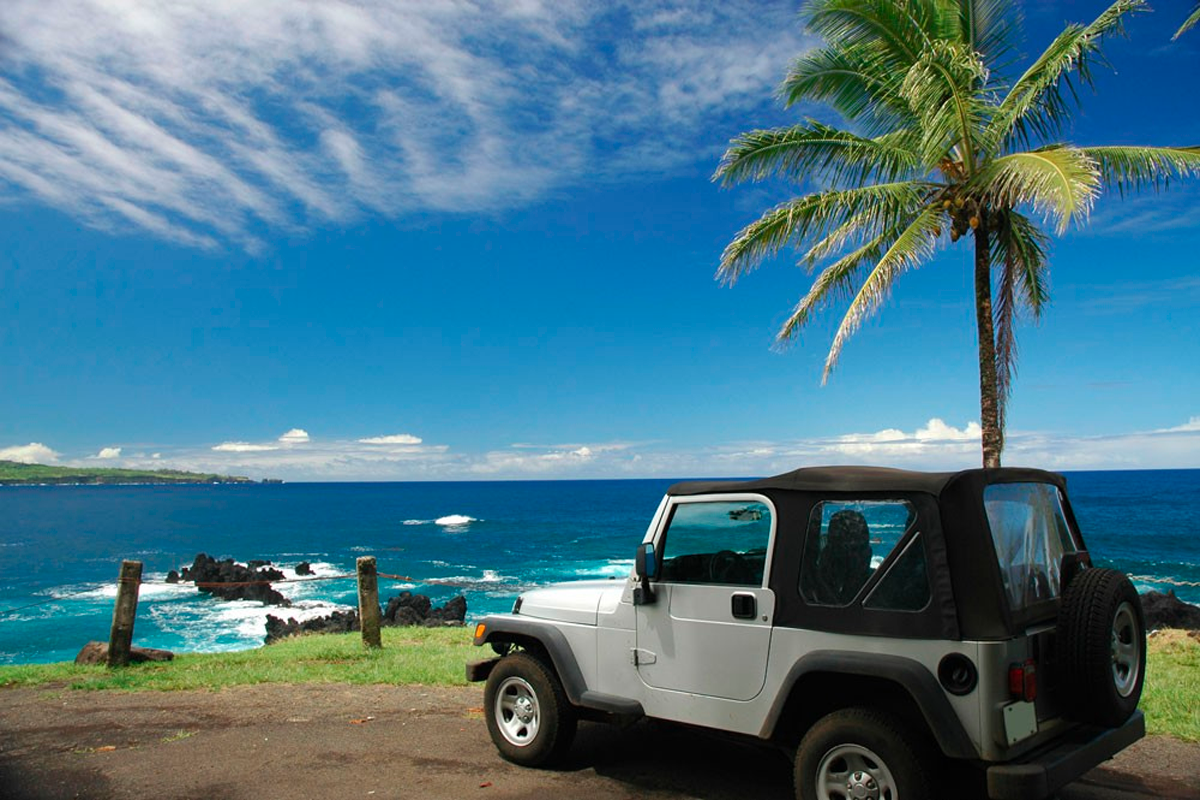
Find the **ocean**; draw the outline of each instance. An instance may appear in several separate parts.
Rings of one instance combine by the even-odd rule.
[[[353,574],[357,556],[375,555],[380,573],[412,579],[380,578],[382,601],[406,589],[428,595],[437,605],[461,592],[468,600],[468,619],[508,610],[519,591],[557,581],[625,576],[632,567],[633,555],[670,480],[561,481],[61,487],[49,486],[0,487],[0,664],[70,661],[87,640],[107,641],[121,559],[142,560],[144,569],[134,644],[183,652],[229,651],[262,645],[267,614],[302,619],[356,607],[355,581],[340,579],[277,584],[293,602],[292,608],[265,607],[255,601],[216,601],[189,585],[164,584],[167,571],[189,565],[199,551],[221,558],[269,560],[292,577],[299,562],[309,562],[319,577]],[[1140,591],[1174,589],[1181,599],[1200,605],[1200,565],[1200,470],[1067,472],[1070,496],[1094,562],[1134,574]]]

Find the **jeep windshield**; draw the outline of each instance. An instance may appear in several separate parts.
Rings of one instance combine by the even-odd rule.
[[[1061,588],[1061,563],[1063,555],[1078,549],[1064,513],[1061,496],[1056,486],[1043,483],[1001,483],[988,485],[984,492],[984,504],[1010,608],[1015,612],[1060,596]]]

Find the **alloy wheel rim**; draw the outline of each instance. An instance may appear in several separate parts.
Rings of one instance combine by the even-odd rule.
[[[1141,643],[1137,621],[1132,605],[1127,601],[1119,604],[1113,619],[1111,635],[1111,648],[1112,674],[1116,691],[1123,697],[1128,697],[1133,692],[1140,674],[1141,666]]]
[[[498,688],[494,703],[494,716],[500,732],[506,741],[515,746],[521,747],[529,745],[536,737],[540,726],[540,707],[536,694],[530,684],[522,678],[513,676],[504,680]]]
[[[816,773],[816,793],[820,800],[898,800],[896,782],[885,762],[870,749],[858,744],[843,744],[830,749],[821,760]]]

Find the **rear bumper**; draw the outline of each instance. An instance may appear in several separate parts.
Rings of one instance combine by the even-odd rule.
[[[997,800],[1024,800],[1036,798],[1047,798],[1064,786],[1143,737],[1145,733],[1145,723],[1143,714],[1139,709],[1122,726],[1112,729],[1082,726],[1066,733],[1063,737],[1017,761],[992,766],[987,769],[988,796]]]

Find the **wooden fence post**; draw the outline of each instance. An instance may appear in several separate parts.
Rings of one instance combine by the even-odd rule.
[[[107,657],[107,663],[109,667],[125,666],[129,664],[143,564],[139,561],[124,560],[121,565]]]
[[[381,648],[381,611],[378,594],[378,582],[376,564],[376,558],[371,555],[357,558],[357,573],[359,608],[359,615],[363,645],[369,648]]]

